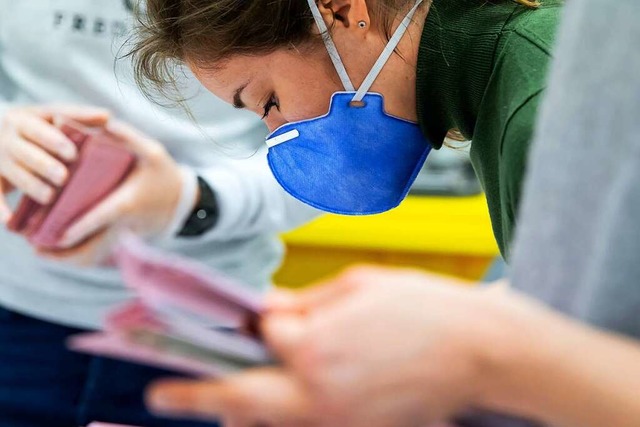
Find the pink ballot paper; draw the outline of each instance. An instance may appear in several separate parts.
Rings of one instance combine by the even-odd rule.
[[[124,235],[118,248],[116,258],[124,280],[138,295],[137,299],[118,308],[108,315],[104,325],[104,331],[71,337],[68,344],[71,349],[170,369],[196,376],[221,376],[254,366],[272,363],[270,355],[255,330],[262,307],[262,294],[192,261],[172,255],[168,255],[149,247],[132,235]]]
[[[189,259],[163,253],[148,246],[131,234],[126,234],[122,238],[116,253],[116,259],[125,283],[135,291],[145,303],[157,308],[170,310],[174,308],[179,311],[189,311],[217,326],[252,329],[262,309],[262,294],[251,290],[251,288],[205,266]]]

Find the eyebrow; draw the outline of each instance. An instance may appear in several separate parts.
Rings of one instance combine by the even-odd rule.
[[[237,89],[234,94],[233,100],[233,104],[234,108],[241,109],[247,108],[241,97],[242,93],[244,90],[248,85],[248,83],[245,83],[245,84]]]

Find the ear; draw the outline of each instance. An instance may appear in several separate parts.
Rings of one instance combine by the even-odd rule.
[[[368,31],[371,26],[369,10],[366,0],[330,0],[328,1],[320,0],[318,6],[326,22],[329,27],[339,25],[346,28],[357,30],[361,32]],[[359,24],[364,21],[365,27],[361,28]]]

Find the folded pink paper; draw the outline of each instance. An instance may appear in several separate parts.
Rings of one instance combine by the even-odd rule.
[[[88,128],[77,123],[67,120],[59,126],[62,132],[77,146],[79,154],[77,160],[68,164],[69,179],[50,205],[42,205],[27,197],[23,198],[8,225],[9,230],[25,235],[34,246],[46,249],[56,249],[66,230],[77,220],[107,196],[123,182],[135,165],[135,156],[121,145],[116,137],[103,129]]]
[[[258,318],[263,309],[263,296],[261,292],[253,291],[247,286],[201,264],[185,258],[163,253],[148,246],[132,234],[124,235],[117,249],[116,259],[125,283],[135,291],[145,303],[157,309],[174,309],[185,311],[189,311],[208,321],[211,325],[245,329],[256,334],[255,326]]]
[[[84,334],[71,337],[68,342],[69,348],[78,351],[162,367],[197,376],[219,377],[255,366],[269,365],[275,362],[259,336],[256,326],[262,309],[263,294],[212,269],[188,259],[162,252],[147,245],[133,234],[124,233],[116,249],[116,260],[124,281],[136,293],[137,298],[111,311],[106,317],[103,332]]]
[[[153,331],[182,338],[204,349],[244,361],[248,363],[262,364],[271,363],[271,358],[263,343],[237,330],[220,330],[216,328],[207,327],[182,316],[168,316],[164,313],[158,312],[147,306],[141,300],[135,300],[115,310],[108,315],[105,321],[105,331],[116,333],[124,333],[144,330]]]
[[[217,365],[175,354],[159,351],[155,348],[133,343],[123,335],[111,332],[96,332],[72,336],[67,343],[68,347],[72,350],[111,358],[127,360],[132,362],[180,372],[190,375],[201,377],[219,377],[227,373]]]

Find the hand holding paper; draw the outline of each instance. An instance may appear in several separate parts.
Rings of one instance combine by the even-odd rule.
[[[151,387],[148,400],[158,414],[221,420],[231,425],[339,426],[366,427],[397,425],[435,426],[476,404],[479,391],[492,376],[483,368],[486,345],[493,333],[484,322],[478,324],[470,338],[467,316],[486,319],[489,312],[509,307],[510,300],[490,300],[498,296],[483,289],[470,291],[464,282],[418,271],[375,267],[357,267],[326,281],[319,287],[270,299],[261,325],[265,339],[280,365],[247,370],[220,380],[163,380]],[[500,313],[488,322],[503,319]]]
[[[117,309],[106,319],[104,332],[76,336],[69,343],[73,349],[165,368],[202,378],[202,381],[184,380],[166,380],[152,386],[150,403],[161,414],[222,419],[228,423],[283,425],[388,425],[402,419],[404,413],[414,414],[405,424],[441,420],[467,406],[465,394],[452,407],[442,396],[456,395],[466,379],[455,374],[467,364],[450,356],[459,353],[460,312],[468,313],[482,293],[472,293],[450,286],[453,280],[411,271],[369,268],[355,269],[328,282],[322,287],[295,294],[272,294],[281,298],[269,299],[267,315],[262,295],[252,292],[245,286],[190,260],[162,253],[142,243],[138,238],[128,235],[123,238],[118,248],[117,261],[125,282],[138,294],[138,300]],[[422,395],[423,373],[441,391],[426,399]],[[253,325],[261,322],[270,348],[283,364],[276,364]],[[410,330],[412,338],[408,341],[398,335],[397,330]],[[371,401],[384,410],[373,414],[369,411]],[[380,321],[371,322],[372,311]],[[379,339],[391,345],[378,346]]]
[[[171,222],[182,195],[183,184],[187,177],[161,144],[122,122],[112,120],[106,126],[106,130],[120,141],[122,147],[135,154],[137,158],[136,168],[124,182],[108,196],[67,230],[61,242],[62,248],[72,248],[90,236],[101,230],[124,227],[142,236],[153,236],[163,233]],[[192,199],[191,206],[196,202]]]
[[[99,126],[90,127],[68,119],[57,119],[57,127],[42,118],[38,121],[21,111],[0,129],[0,186],[3,193],[15,187],[25,192],[25,196],[8,224],[8,228],[25,235],[40,253],[50,258],[69,260],[82,264],[93,264],[110,251],[115,233],[121,228],[127,228],[142,236],[160,235],[175,226],[177,211],[191,208],[196,192],[195,177],[172,159],[161,144],[123,123],[100,116],[93,117],[86,113],[85,122]],[[29,150],[37,152],[40,157],[34,161],[34,169],[24,182],[14,177],[16,164],[10,162],[16,154],[27,155]],[[27,126],[42,125],[42,129],[33,130],[46,142],[38,142],[50,152],[15,137],[19,127],[14,122]],[[0,214],[12,216],[0,195]],[[47,175],[54,169],[59,179]]]
[[[79,154],[76,161],[67,163],[68,179],[64,186],[53,197],[48,204],[44,205],[28,197],[24,197],[8,225],[9,229],[24,234],[34,246],[43,249],[57,249],[66,230],[80,217],[116,188],[124,180],[135,165],[135,157],[121,145],[116,137],[100,128],[95,130],[70,121],[63,121],[58,128],[75,146]]]
[[[0,127],[0,218],[5,223],[11,216],[11,212],[4,199],[4,195],[15,189],[22,191],[33,200],[43,205],[49,204],[56,192],[68,179],[67,165],[77,158],[77,148],[61,130],[54,126],[54,118],[66,117],[86,126],[103,126],[109,118],[108,111],[96,107],[82,106],[49,105],[45,106],[22,107],[10,109],[5,114]]]

